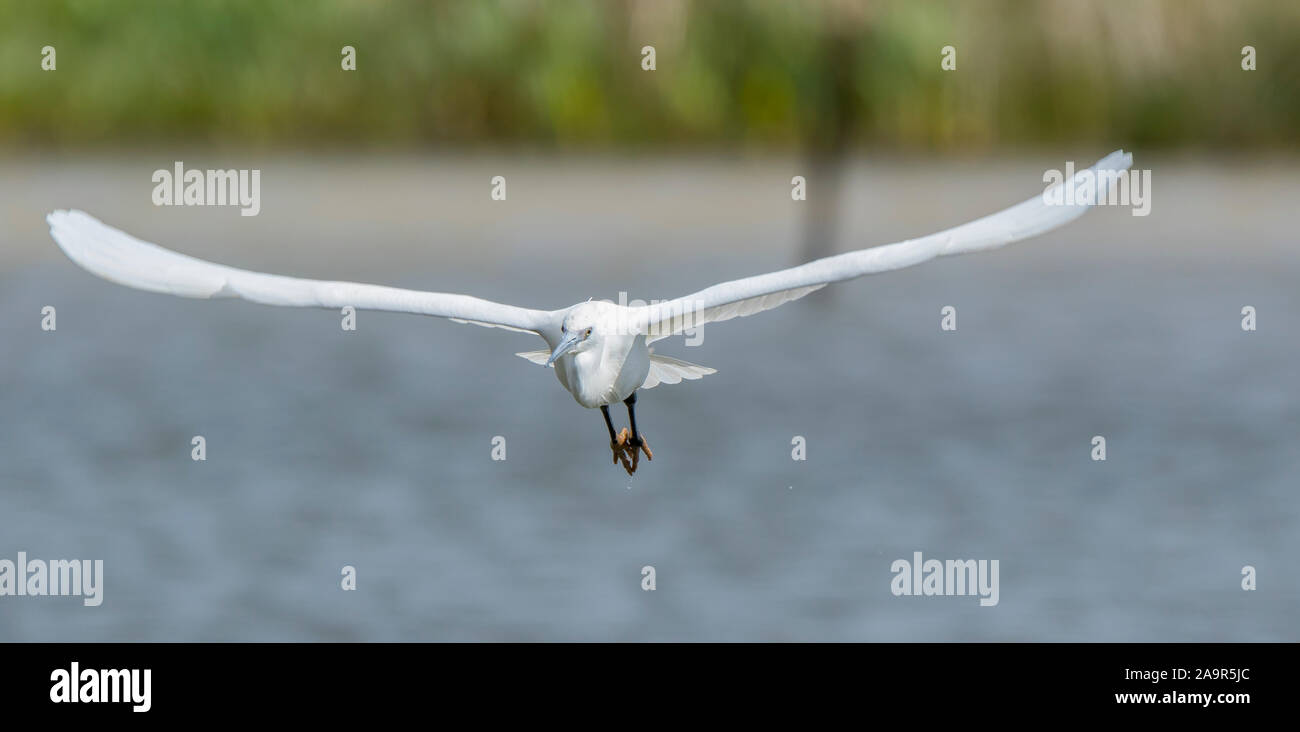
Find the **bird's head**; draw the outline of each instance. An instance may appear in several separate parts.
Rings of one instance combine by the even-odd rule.
[[[589,301],[575,306],[566,314],[561,324],[561,340],[547,361],[548,366],[568,353],[579,353],[600,346],[606,331],[605,322],[607,320],[606,303]]]

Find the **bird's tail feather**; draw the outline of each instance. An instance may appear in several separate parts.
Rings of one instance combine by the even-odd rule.
[[[696,380],[710,374],[716,373],[716,369],[695,364],[669,357],[654,354],[652,350],[650,357],[651,366],[646,379],[640,388],[649,389],[662,383],[675,385],[683,380]],[[540,365],[545,365],[551,352],[546,349],[522,352],[515,355]]]
[[[514,354],[520,357],[540,365],[546,365],[551,353],[549,349],[542,349],[533,351],[521,352]]]
[[[695,364],[665,356],[657,355],[652,352],[650,356],[651,364],[647,377],[641,388],[649,389],[662,383],[669,384],[676,384],[684,380],[696,380],[710,374],[716,373],[716,369]]]

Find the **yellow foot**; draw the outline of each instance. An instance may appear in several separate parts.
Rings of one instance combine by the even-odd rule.
[[[615,440],[611,442],[611,448],[613,455],[613,464],[618,465],[621,461],[623,466],[630,476],[634,472],[635,468],[630,465],[627,454],[628,443],[630,440],[630,434],[628,428],[623,428],[621,432],[617,435]]]
[[[625,460],[625,467],[628,471],[629,475],[633,474],[637,470],[639,463],[640,453],[644,452],[647,460],[653,460],[653,454],[649,447],[644,434],[639,434],[636,439],[629,437],[625,440],[624,451],[631,457],[631,464],[629,468]]]

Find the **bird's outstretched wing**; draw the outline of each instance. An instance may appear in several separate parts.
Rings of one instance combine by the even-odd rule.
[[[754,314],[802,297],[830,283],[908,267],[937,257],[992,249],[1055,229],[1079,217],[1089,209],[1091,204],[1048,205],[1042,194],[999,212],[929,236],[823,258],[785,270],[722,283],[681,298],[640,308],[634,320],[652,342],[703,324]],[[1095,181],[1097,193],[1093,200],[1102,200],[1116,177],[1098,174],[1108,171],[1120,174],[1131,166],[1131,154],[1120,150],[1110,154],[1090,168]],[[1077,183],[1087,171],[1080,171],[1074,178]]]
[[[106,225],[86,213],[75,211],[55,211],[47,216],[53,238],[69,258],[92,273],[116,283],[143,290],[194,298],[240,298],[258,303],[280,306],[369,309],[437,316],[460,322],[539,334],[552,315],[548,312],[506,305],[464,295],[419,291],[350,282],[312,280],[260,273],[220,265],[184,255],[138,239]]]

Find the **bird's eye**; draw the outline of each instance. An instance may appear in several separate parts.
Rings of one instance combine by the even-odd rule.
[[[562,333],[567,332],[567,328],[566,326],[562,324],[561,329],[561,331]]]
[[[592,329],[592,328],[588,327],[590,328],[586,329],[585,336],[589,337],[591,335]]]

